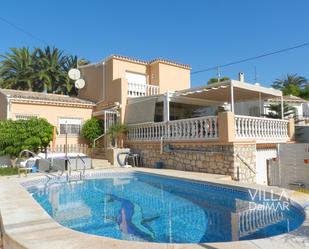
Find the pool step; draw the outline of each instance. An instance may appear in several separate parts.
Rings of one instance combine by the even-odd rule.
[[[92,166],[94,169],[98,169],[109,168],[113,167],[109,161],[105,159],[92,159]]]

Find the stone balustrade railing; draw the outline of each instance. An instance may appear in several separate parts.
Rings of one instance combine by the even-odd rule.
[[[220,142],[228,142],[245,141],[250,140],[259,143],[281,141],[290,141],[293,137],[294,122],[292,125],[290,120],[286,120],[263,118],[247,116],[234,115],[234,113],[224,112],[217,115],[219,116],[209,116],[165,122],[136,124],[129,126],[128,139],[131,140],[141,140],[148,141],[159,140],[163,137],[170,140],[210,140],[216,139]]]
[[[130,125],[128,130],[128,140],[143,140],[148,141],[159,140],[163,137],[164,139],[175,140],[193,140],[214,139],[218,138],[217,116],[207,116],[203,117],[188,119],[176,120],[167,122],[149,123]]]
[[[142,84],[138,83],[128,82],[128,96],[130,97],[134,97],[147,96],[158,95],[159,93],[159,86],[147,84]]]
[[[288,127],[289,121],[287,120],[274,119],[264,118],[245,116],[235,115],[235,137],[239,139],[240,138],[251,138],[259,140],[278,139],[286,139],[289,137],[288,132]]]

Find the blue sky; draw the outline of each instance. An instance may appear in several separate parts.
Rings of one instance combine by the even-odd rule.
[[[111,54],[119,54],[149,60],[157,57],[178,61],[192,66],[192,71],[210,67],[296,45],[309,41],[309,1],[305,0],[208,0],[193,0],[189,1],[159,0],[154,1],[118,0],[108,1],[100,0],[76,1],[62,0],[35,0],[23,1],[12,0],[1,2],[1,8],[0,17],[8,20],[42,40],[42,42],[12,27],[0,20],[0,54],[7,52],[10,47],[41,47],[48,44],[96,62]],[[222,69],[221,75],[236,78],[239,71],[245,72],[247,82],[254,82],[255,67],[258,75],[258,81],[265,85],[270,85],[274,79],[283,77],[286,73],[297,73],[309,78],[309,46],[299,49]],[[191,82],[193,87],[205,84],[210,77],[216,77],[216,71],[192,75]]]

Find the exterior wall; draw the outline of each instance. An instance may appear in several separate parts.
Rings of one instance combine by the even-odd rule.
[[[137,61],[129,61],[125,59],[117,58],[110,58],[103,63],[84,66],[80,68],[82,76],[86,82],[86,86],[80,91],[79,96],[80,98],[94,101],[98,103],[94,111],[100,111],[117,102],[121,103],[121,108],[120,112],[122,122],[124,119],[124,112],[126,108],[127,100],[128,84],[125,73],[130,72],[142,74],[146,75],[147,84],[160,85],[160,93],[164,93],[167,91],[172,91],[185,89],[190,87],[190,69],[175,65],[170,65],[160,61],[149,64]]]
[[[39,105],[35,104],[17,103],[12,102],[11,107],[10,114],[12,119],[15,119],[15,114],[31,114],[41,118],[45,118],[48,122],[57,127],[58,132],[59,130],[59,126],[58,122],[59,118],[80,118],[84,121],[91,118],[92,114],[92,108],[69,107],[59,106],[45,105],[41,104]],[[79,136],[68,135],[68,144],[83,144],[87,142]],[[56,142],[57,145],[61,145],[65,144],[65,135],[57,135]]]
[[[86,81],[85,87],[79,91],[79,96],[80,98],[97,102],[103,99],[104,95],[104,83],[103,85],[105,75],[104,74],[104,66],[101,62],[101,64],[94,64],[85,66],[80,68],[80,70],[84,80]]]
[[[255,170],[256,152],[255,144],[210,144],[194,142],[185,143],[175,142],[166,142],[173,147],[172,152],[165,152],[160,155],[160,142],[127,142],[127,146],[132,149],[135,153],[139,153],[141,155],[143,166],[153,168],[156,162],[161,161],[164,163],[164,168],[180,170],[210,173],[228,175],[237,180],[244,182],[255,182],[255,176],[242,161],[238,159],[238,155],[245,158],[246,162]]]
[[[256,181],[256,144],[234,144],[233,153],[234,151],[233,161],[234,159],[234,169],[233,167],[234,172],[233,174],[235,178],[236,179],[242,182],[251,182],[255,183]],[[252,171],[248,168],[250,167],[253,171]]]
[[[147,69],[147,65],[146,65],[139,63],[130,62],[123,60],[115,58],[116,59],[111,59],[112,63],[113,63],[112,80],[114,80],[120,78],[125,78],[125,73],[126,71],[131,72],[143,74],[147,75],[148,73]],[[147,83],[149,82],[147,79]]]
[[[7,118],[7,103],[8,105],[6,98],[6,96],[0,93],[0,120],[8,119]]]
[[[168,91],[174,91],[186,89],[190,88],[190,69],[186,69],[181,67],[170,65],[161,62],[157,62],[158,66],[158,80],[160,89],[160,93],[164,93]]]

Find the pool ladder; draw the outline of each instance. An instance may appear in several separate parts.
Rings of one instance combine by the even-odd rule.
[[[77,181],[81,181],[85,179],[85,174],[86,164],[84,160],[81,156],[77,155],[76,160],[76,171],[80,172],[79,173],[79,179],[75,180],[73,180],[71,179],[72,173],[72,166],[70,161],[68,161],[69,163],[68,167],[69,166],[68,170],[66,174],[66,181],[68,182]],[[83,164],[83,169],[81,170],[77,170],[78,162],[79,159]]]

